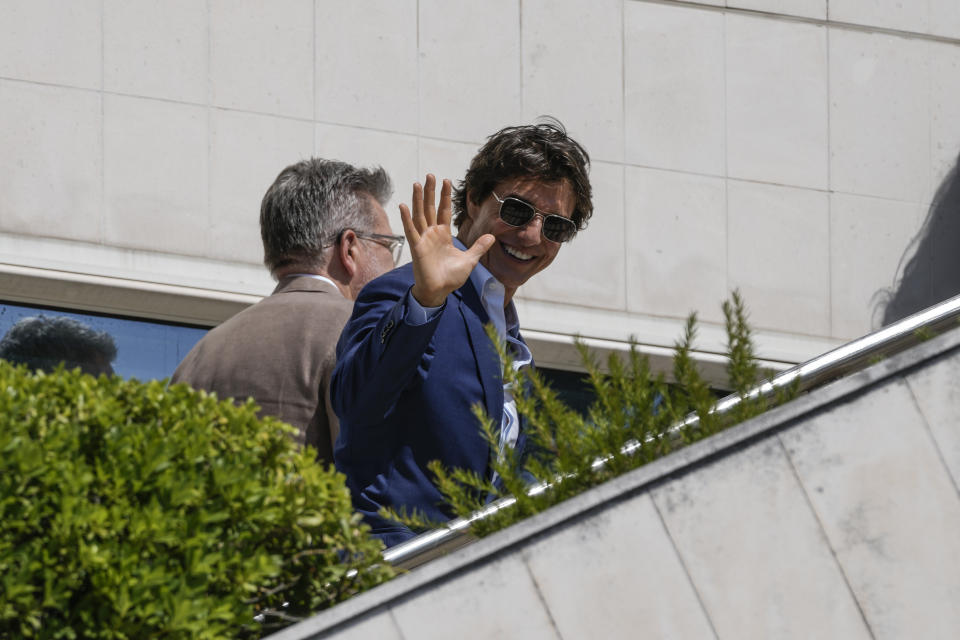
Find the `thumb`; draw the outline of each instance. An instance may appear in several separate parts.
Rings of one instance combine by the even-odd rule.
[[[495,241],[495,237],[491,234],[484,234],[474,242],[467,252],[471,259],[476,262],[492,247]]]

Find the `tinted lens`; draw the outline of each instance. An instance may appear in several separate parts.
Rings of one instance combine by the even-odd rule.
[[[569,240],[576,234],[576,225],[570,219],[554,214],[545,216],[543,222],[542,233],[545,238],[554,242],[561,243]]]
[[[500,217],[506,223],[512,226],[522,226],[526,224],[533,218],[535,211],[531,205],[516,199],[508,197],[504,199],[500,207]]]

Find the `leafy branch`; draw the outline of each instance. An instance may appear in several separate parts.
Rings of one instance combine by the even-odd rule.
[[[754,351],[746,306],[737,290],[723,305],[727,338],[726,356],[729,385],[740,401],[728,413],[715,412],[717,396],[704,379],[692,355],[697,333],[696,313],[690,315],[674,348],[673,383],[668,384],[661,373],[655,376],[633,338],[626,359],[614,353],[607,358],[605,373],[587,347],[577,339],[577,347],[595,399],[585,416],[567,406],[534,368],[514,369],[509,353],[491,326],[487,332],[504,364],[503,380],[512,390],[528,442],[521,453],[509,448],[493,461],[491,479],[463,469],[449,469],[436,460],[430,464],[437,486],[455,517],[469,518],[498,499],[510,497],[515,503],[472,522],[472,533],[482,536],[496,531],[617,476],[671,453],[677,448],[712,435],[764,411],[772,400],[750,392],[757,387],[761,375]],[[499,451],[499,427],[478,407],[474,408],[482,433],[491,451]],[[430,522],[418,514],[388,511],[383,514],[419,530],[442,527],[444,523]],[[771,402],[783,403],[796,395],[796,387],[780,389]]]

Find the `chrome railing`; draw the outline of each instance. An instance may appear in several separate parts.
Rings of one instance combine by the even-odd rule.
[[[769,396],[782,386],[797,385],[800,391],[810,390],[901,351],[956,326],[960,320],[960,296],[956,296],[780,373],[770,380],[764,382],[747,394],[749,398]],[[385,551],[383,556],[386,561],[399,568],[410,569],[471,542],[475,539],[469,532],[472,524],[516,503],[516,498],[511,496],[499,500],[466,518],[458,518],[446,523],[444,528],[427,532]],[[717,402],[713,412],[726,413],[743,400],[739,395],[730,395]],[[697,423],[698,418],[693,415],[671,428],[674,432]],[[552,483],[541,483],[530,488],[527,494],[534,495],[551,489]],[[629,454],[641,446],[640,442],[631,442],[624,447],[623,452]],[[594,461],[594,466],[603,466],[607,461],[607,457]]]

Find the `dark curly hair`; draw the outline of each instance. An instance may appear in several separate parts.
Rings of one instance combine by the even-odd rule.
[[[563,125],[556,118],[544,117],[538,124],[506,127],[490,136],[473,159],[465,176],[455,188],[453,198],[454,224],[459,228],[467,215],[467,198],[477,205],[487,198],[499,182],[515,178],[530,178],[550,183],[567,180],[573,189],[575,197],[575,207],[572,217],[578,229],[584,229],[593,212],[592,190],[588,175],[590,162],[588,153],[580,144],[568,136]]]

